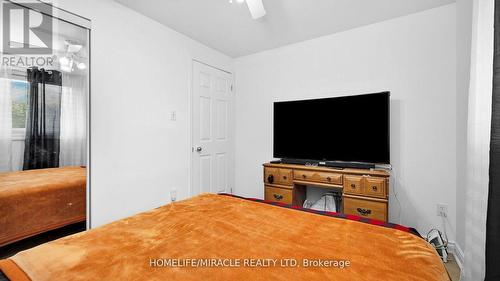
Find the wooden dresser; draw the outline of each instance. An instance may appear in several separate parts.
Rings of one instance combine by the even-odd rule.
[[[328,189],[334,189],[342,192],[342,204],[341,209],[343,213],[355,215],[363,217],[387,221],[388,217],[389,172],[381,170],[353,169],[336,169],[325,167],[316,167],[299,165],[283,164],[275,164],[265,163],[264,168],[265,200],[302,206],[306,198],[307,186],[313,186]]]

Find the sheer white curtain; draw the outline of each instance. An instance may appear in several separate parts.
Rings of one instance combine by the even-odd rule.
[[[474,0],[473,13],[473,27],[470,86],[469,95],[468,120],[466,193],[465,252],[463,279],[469,281],[484,280],[485,271],[486,220],[489,177],[489,158],[491,123],[493,62],[494,0]]]
[[[12,102],[10,90],[11,90],[11,83],[9,79],[3,78],[0,77],[0,172],[5,172],[11,170],[11,165],[12,153],[11,149],[12,135]]]
[[[86,165],[86,133],[87,95],[86,97],[87,88],[86,77],[75,74],[63,74],[62,85],[61,107],[60,146],[60,166],[82,165]]]

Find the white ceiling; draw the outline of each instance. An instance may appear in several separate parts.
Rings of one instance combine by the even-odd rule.
[[[454,2],[456,0],[263,0],[267,15],[259,20],[252,20],[246,3],[239,4],[234,0],[232,5],[226,0],[115,0],[118,2],[155,20],[206,45],[222,52],[232,57],[238,57],[342,31],[369,24],[421,11]]]

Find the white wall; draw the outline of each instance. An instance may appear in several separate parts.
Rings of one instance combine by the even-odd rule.
[[[178,199],[186,198],[189,192],[190,134],[189,128],[191,59],[195,58],[223,69],[232,71],[232,63],[231,59],[119,4],[110,0],[60,0],[55,5],[88,18],[92,20],[91,46],[92,50],[91,65],[91,108],[92,112],[91,137],[92,178],[91,209],[92,227],[162,205],[170,202],[170,188],[178,188]],[[177,122],[169,121],[170,113],[174,109],[177,113]]]
[[[448,235],[451,240],[455,239],[456,220],[457,152],[457,136],[463,134],[463,128],[457,128],[456,61],[456,3],[419,13],[276,49],[236,59],[235,64],[237,97],[236,106],[236,193],[243,196],[263,197],[262,168],[261,164],[272,159],[272,102],[277,101],[366,93],[385,90],[391,90],[391,161],[394,167],[390,195],[390,221],[415,227],[424,235],[432,227],[443,228],[443,222],[436,215],[436,203],[445,203],[449,205],[449,213],[446,225]],[[399,202],[395,199],[396,192]]]

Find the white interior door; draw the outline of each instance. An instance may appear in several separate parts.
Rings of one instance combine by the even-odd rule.
[[[233,163],[234,147],[234,135],[233,116],[234,98],[232,89],[233,79],[232,74],[193,60],[192,110],[192,169],[191,192],[192,196],[205,192],[217,193],[222,192],[231,193],[234,179],[234,167]]]

